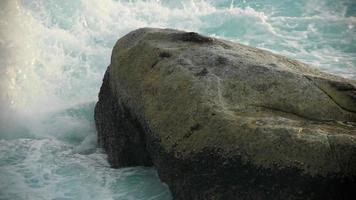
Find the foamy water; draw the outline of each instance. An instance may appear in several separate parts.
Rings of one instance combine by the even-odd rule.
[[[104,72],[109,63],[112,48],[117,39],[134,29],[142,27],[167,27],[199,32],[211,36],[227,39],[270,50],[311,64],[324,71],[356,80],[356,2],[352,0],[304,0],[298,1],[260,0],[246,1],[216,0],[184,0],[180,1],[168,0],[130,0],[0,0],[0,191],[0,200],[55,199],[100,199],[104,200],[129,199],[171,199],[170,193],[166,185],[160,182],[154,169],[146,168],[111,169],[106,161],[105,153],[96,148],[96,135],[93,118],[93,110]]]

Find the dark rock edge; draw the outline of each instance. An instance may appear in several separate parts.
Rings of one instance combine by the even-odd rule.
[[[201,153],[187,159],[182,159],[166,152],[161,147],[159,139],[153,135],[144,119],[134,115],[124,103],[120,102],[120,98],[111,92],[110,83],[110,74],[106,71],[99,95],[99,100],[95,108],[95,120],[98,133],[98,144],[107,152],[109,162],[114,168],[134,166],[152,166],[156,167],[160,178],[163,182],[167,183],[175,199],[260,199],[351,199],[356,196],[356,177],[343,177],[338,174],[326,177],[317,176],[313,177],[304,175],[299,169],[291,168],[276,170],[262,169],[248,163],[244,163],[239,159],[229,160],[217,155],[220,149],[206,149]]]

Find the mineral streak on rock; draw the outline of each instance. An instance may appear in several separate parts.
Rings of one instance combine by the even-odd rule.
[[[356,82],[321,72],[305,64],[270,52],[239,44],[191,33],[168,29],[142,28],[129,33],[118,41],[113,50],[111,61],[104,78],[95,112],[95,117],[99,144],[107,152],[109,161],[113,167],[138,166],[155,166],[162,181],[167,183],[175,199],[181,200],[222,199],[345,199],[355,197],[356,179]]]

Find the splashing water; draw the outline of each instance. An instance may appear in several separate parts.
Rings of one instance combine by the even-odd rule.
[[[96,148],[96,135],[93,118],[93,110],[104,72],[110,60],[111,49],[118,38],[134,29],[142,27],[167,27],[199,32],[211,36],[223,38],[266,49],[309,63],[322,70],[356,80],[356,2],[352,0],[303,0],[299,1],[257,0],[248,1],[242,0],[184,0],[180,1],[170,0],[33,0],[1,0],[0,5],[0,188],[0,200],[51,199],[59,200],[78,199],[101,199],[105,200],[134,199],[172,199],[168,187],[160,182],[154,169],[144,168],[111,169],[106,161],[105,154]]]

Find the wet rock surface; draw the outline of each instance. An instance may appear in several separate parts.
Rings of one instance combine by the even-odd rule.
[[[104,78],[95,112],[95,118],[99,144],[107,152],[109,161],[113,167],[138,166],[155,166],[162,181],[166,182],[170,188],[175,199],[348,199],[355,195],[356,179],[356,82],[321,72],[303,63],[262,50],[231,42],[203,36],[195,33],[166,29],[143,28],[133,31],[119,40],[113,49],[111,61]]]

